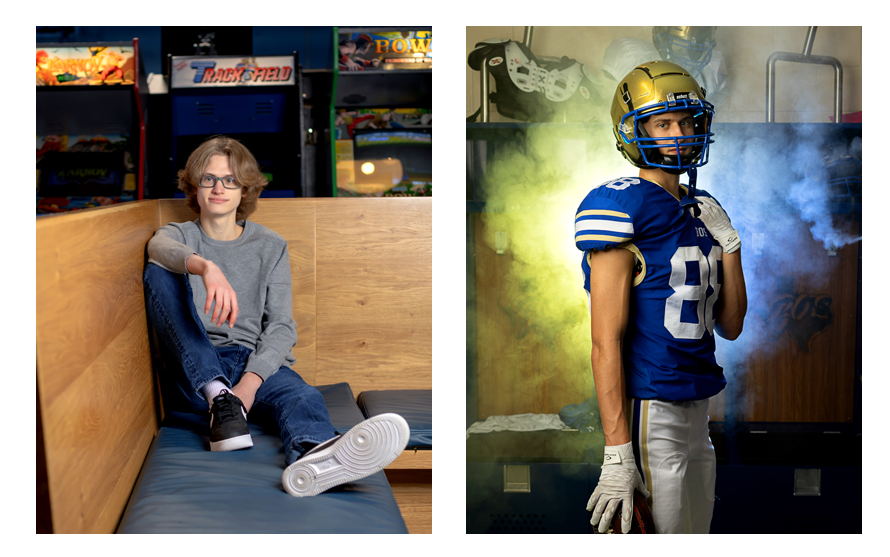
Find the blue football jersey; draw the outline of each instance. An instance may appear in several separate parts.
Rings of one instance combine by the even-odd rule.
[[[705,399],[721,391],[725,385],[723,369],[716,363],[713,313],[722,283],[722,248],[713,238],[703,222],[682,208],[673,196],[657,184],[640,178],[624,178],[602,184],[591,190],[578,209],[575,219],[575,243],[583,251],[582,266],[585,290],[590,291],[589,251],[619,246],[634,252],[636,261],[635,275],[631,289],[630,313],[624,341],[624,361],[627,397],[676,401]],[[712,196],[699,188],[696,193],[697,197]]]

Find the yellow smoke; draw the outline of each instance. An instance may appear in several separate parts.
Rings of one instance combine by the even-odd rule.
[[[574,216],[580,202],[595,185],[634,172],[617,151],[608,125],[541,125],[529,126],[517,143],[498,147],[487,168],[484,189],[486,212],[481,214],[477,236],[489,249],[486,264],[477,252],[477,298],[478,364],[480,371],[480,414],[555,413],[566,404],[576,404],[594,396],[590,359],[589,308],[580,268],[581,254],[574,246]],[[500,246],[504,253],[495,255]]]

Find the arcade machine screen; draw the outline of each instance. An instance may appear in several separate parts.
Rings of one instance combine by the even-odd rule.
[[[94,207],[133,200],[135,188],[135,167],[128,138],[122,135],[90,136],[47,135],[37,137],[37,214],[45,214]]]
[[[357,130],[354,141],[355,173],[356,188],[361,195],[362,190],[378,190],[381,195],[390,196],[432,196],[432,136],[430,130],[390,130]],[[372,191],[364,191],[365,196]]]

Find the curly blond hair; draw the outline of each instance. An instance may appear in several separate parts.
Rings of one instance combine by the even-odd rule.
[[[213,155],[220,155],[228,157],[235,181],[241,186],[241,201],[236,213],[236,221],[245,219],[256,210],[257,200],[268,182],[260,170],[257,161],[247,148],[237,140],[219,134],[204,141],[189,157],[184,169],[178,172],[178,188],[185,193],[187,204],[194,212],[200,214],[200,207],[197,201],[198,183]]]

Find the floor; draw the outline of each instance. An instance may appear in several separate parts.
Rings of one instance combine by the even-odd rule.
[[[426,470],[386,470],[386,474],[410,534],[432,534],[432,470]]]

